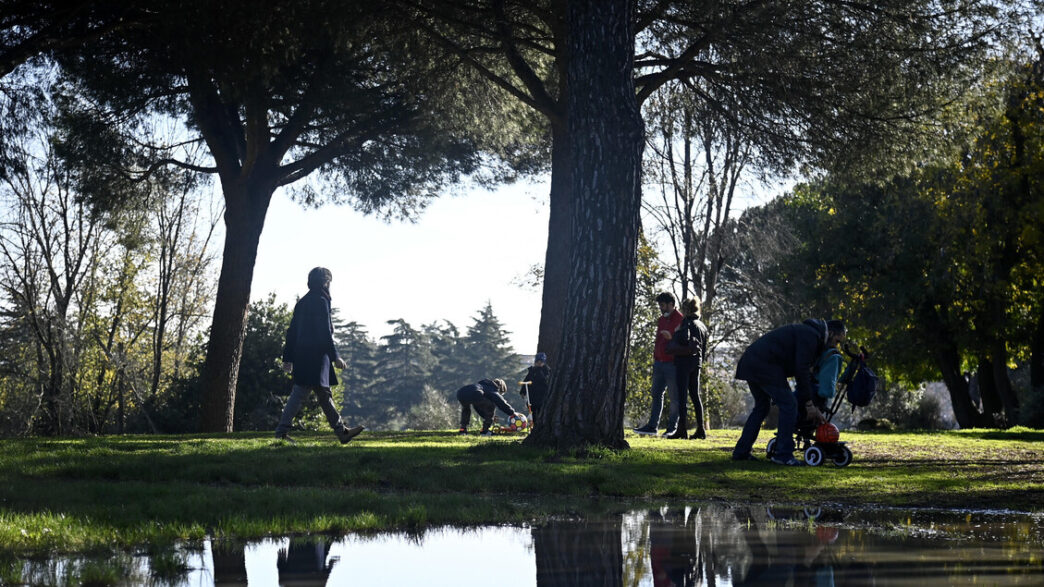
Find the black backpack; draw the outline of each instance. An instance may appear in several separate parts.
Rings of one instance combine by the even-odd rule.
[[[864,407],[870,404],[876,394],[878,381],[878,377],[867,365],[863,364],[858,370],[848,385],[847,396],[848,401],[854,406],[859,407]]]

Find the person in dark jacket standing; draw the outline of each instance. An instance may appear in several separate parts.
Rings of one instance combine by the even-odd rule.
[[[801,465],[793,456],[794,444],[793,433],[796,422],[798,402],[810,405],[812,390],[812,366],[828,343],[829,334],[825,321],[817,319],[807,319],[803,323],[783,326],[761,336],[745,350],[737,365],[736,378],[747,382],[754,399],[754,407],[745,424],[732,456],[733,460],[748,460],[753,458],[751,452],[760,428],[774,400],[779,408],[779,420],[772,462],[787,465]],[[810,418],[821,421],[823,415],[812,405],[808,412]],[[792,392],[787,381],[788,376],[796,379],[796,390]]]
[[[497,407],[508,416],[521,416],[501,397],[506,393],[507,389],[505,382],[500,379],[483,379],[476,383],[464,386],[457,391],[457,398],[461,406],[461,413],[459,434],[466,434],[470,420],[472,407],[477,412],[484,423],[480,433],[483,436],[492,436],[490,428]]]
[[[333,366],[343,369],[347,367],[334,346],[329,287],[333,276],[328,269],[317,267],[309,271],[307,284],[309,291],[296,303],[286,337],[282,360],[283,370],[293,375],[293,388],[275,432],[275,437],[293,442],[288,433],[293,419],[310,392],[315,391],[319,403],[328,421],[341,443],[347,443],[363,430],[364,426],[346,427],[332,400],[331,387],[338,383]]]
[[[665,350],[674,357],[675,373],[679,400],[679,418],[677,428],[668,438],[686,438],[687,430],[687,413],[686,396],[692,400],[696,421],[696,429],[691,438],[696,439],[706,439],[703,405],[700,394],[700,374],[706,350],[708,331],[706,325],[700,320],[701,310],[699,299],[689,298],[682,302],[681,311],[685,318],[675,331]]]
[[[529,367],[527,372],[522,381],[529,385],[522,385],[519,391],[520,395],[528,401],[533,414],[536,415],[542,409],[550,386],[551,372],[547,362],[547,354],[539,351],[535,356],[533,366]]]

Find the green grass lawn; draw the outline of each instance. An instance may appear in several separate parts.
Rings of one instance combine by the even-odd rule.
[[[738,430],[711,431],[707,441],[628,437],[631,450],[594,452],[580,458],[523,448],[518,437],[460,437],[450,432],[365,433],[347,446],[339,445],[332,434],[301,435],[296,446],[274,441],[267,432],[215,435],[5,440],[0,458],[0,545],[13,551],[84,551],[216,536],[256,537],[267,535],[422,528],[434,524],[483,524],[537,522],[549,516],[594,514],[638,504],[716,500],[734,502],[819,503],[1044,511],[1044,431],[1010,430],[931,433],[843,433],[856,458],[849,467],[780,467],[764,461],[737,463],[728,458]],[[762,449],[772,432],[763,431],[757,449]]]

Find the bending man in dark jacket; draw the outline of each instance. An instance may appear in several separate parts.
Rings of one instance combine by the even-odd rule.
[[[457,398],[461,405],[461,416],[459,433],[465,434],[470,421],[472,407],[482,419],[483,425],[480,435],[491,436],[490,427],[497,407],[510,417],[519,415],[502,397],[507,390],[505,382],[500,379],[483,379],[477,383],[464,386],[457,391]]]
[[[293,442],[288,435],[292,421],[310,392],[314,390],[320,405],[330,425],[341,442],[345,444],[362,431],[362,426],[347,428],[334,405],[330,388],[338,383],[333,366],[343,369],[347,366],[338,354],[333,341],[329,285],[332,279],[331,271],[317,266],[308,273],[308,292],[296,304],[287,333],[282,359],[284,371],[293,374],[293,388],[275,432],[275,437]]]
[[[779,407],[779,420],[772,462],[789,465],[802,464],[793,457],[794,443],[793,435],[796,422],[798,401],[805,406],[812,398],[812,366],[826,345],[828,337],[827,325],[823,320],[809,319],[801,323],[781,327],[764,334],[747,348],[741,357],[737,366],[736,379],[747,381],[754,400],[754,407],[745,424],[732,456],[734,460],[752,459],[751,451],[762,423],[769,411],[772,400]],[[796,390],[792,393],[787,382],[788,376],[796,379]],[[823,419],[814,406],[809,412],[810,417]]]

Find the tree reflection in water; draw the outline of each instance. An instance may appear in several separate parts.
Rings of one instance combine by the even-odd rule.
[[[213,542],[211,556],[212,554],[213,575],[215,585],[243,585],[247,583],[247,571],[244,554],[244,548],[242,544],[223,542]]]
[[[712,504],[699,507],[662,508],[639,514],[625,514],[625,526],[637,529],[647,528],[647,534],[635,533],[632,551],[625,556],[624,584],[686,587],[698,585],[713,587],[722,582],[733,585],[777,585],[781,584],[833,586],[833,553],[829,548],[840,533],[835,527],[820,526],[801,509],[781,517],[769,508],[738,508]],[[860,584],[865,580],[873,581],[864,567],[862,573],[848,573],[849,584]],[[632,556],[644,552],[647,556]]]
[[[607,521],[590,523],[571,521],[552,522],[532,530],[532,536],[537,568],[537,584],[545,587],[590,586],[622,586],[623,572],[621,517],[617,516]]]
[[[329,557],[330,547],[330,540],[322,537],[296,537],[277,542],[267,551],[276,555],[274,568],[279,584],[291,584],[301,586],[322,586],[327,585],[332,570],[338,561],[337,557]],[[247,585],[250,579],[256,580],[274,569],[270,568],[252,568],[248,579],[246,548],[242,543],[215,543],[212,554],[214,585]]]
[[[604,522],[556,522],[532,529],[537,571],[537,585],[544,587],[576,585],[623,586],[640,585],[688,587],[699,585],[714,587],[721,582],[734,585],[834,585],[833,552],[829,548],[839,535],[837,528],[819,525],[802,510],[784,513],[765,508],[733,508],[717,505],[706,505],[701,507],[669,507],[643,512],[624,514]],[[867,568],[861,573],[847,572],[848,585],[872,581]]]
[[[295,585],[326,585],[333,567],[337,563],[336,559],[327,559],[330,548],[328,541],[324,539],[296,540],[291,540],[285,550],[280,551],[277,566],[280,580],[282,584],[291,583]]]
[[[633,511],[586,520],[559,520],[533,527],[440,528],[424,532],[294,538],[272,538],[252,543],[212,540],[175,546],[171,553],[152,548],[110,555],[27,558],[0,550],[0,584],[134,584],[195,585],[292,584],[307,585],[346,584],[478,584],[488,578],[495,586],[622,586],[813,585],[820,587],[893,583],[929,585],[970,584],[1044,584],[1044,516],[1012,513],[863,509],[821,511],[817,508],[704,504]]]

